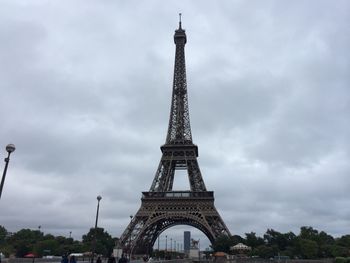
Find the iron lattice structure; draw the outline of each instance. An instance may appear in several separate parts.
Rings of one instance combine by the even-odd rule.
[[[142,192],[141,206],[120,238],[119,244],[125,252],[140,254],[149,253],[152,249],[153,245],[160,233],[170,227],[177,225],[187,225],[192,226],[202,231],[208,238],[212,242],[221,235],[231,235],[228,229],[214,206],[214,195],[212,191],[207,191],[205,186],[197,160],[198,154],[198,149],[197,145],[193,144],[190,124],[187,89],[185,61],[185,45],[187,41],[185,30],[182,29],[180,20],[179,27],[175,32],[174,39],[176,47],[172,98],[168,130],[165,144],[161,146],[162,156],[152,184],[148,192]],[[175,171],[179,169],[187,170],[190,186],[190,191],[173,191],[173,186]]]

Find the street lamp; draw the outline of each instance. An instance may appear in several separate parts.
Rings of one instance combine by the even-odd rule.
[[[158,237],[158,253],[157,251],[158,257],[158,262],[160,258],[159,254],[160,256],[160,234]]]
[[[199,263],[200,261],[200,238],[198,241],[198,253]]]
[[[130,217],[130,232],[129,247],[129,262],[131,262],[132,248],[132,243],[131,245],[132,239],[132,225],[131,225],[132,223],[133,215],[128,216]]]
[[[166,239],[165,248],[165,252],[167,252],[167,236],[166,234]]]
[[[1,200],[2,189],[3,191],[3,186],[4,184],[7,171],[8,165],[10,158],[10,154],[16,150],[14,149],[16,149],[14,144],[8,144],[6,147],[6,152],[7,150],[8,154],[7,158],[4,159],[5,163],[5,165],[2,177],[0,188],[0,198]]]
[[[102,198],[99,194],[97,197],[98,204],[97,205],[96,219],[95,221],[94,236],[93,243],[92,254],[91,263],[95,262],[94,261],[94,257],[96,245],[97,228],[98,219],[99,211],[99,205],[100,201]]]

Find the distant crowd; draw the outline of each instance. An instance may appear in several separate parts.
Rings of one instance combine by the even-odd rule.
[[[77,263],[77,257],[74,255],[63,255],[61,261],[61,263]],[[128,260],[124,253],[120,258],[119,257],[118,263],[128,263]],[[107,259],[106,263],[117,263],[116,258],[112,255]],[[95,263],[102,263],[102,258],[99,256],[98,256]],[[143,258],[144,263],[145,262],[149,262],[149,258],[145,256]],[[92,262],[90,263],[94,263],[92,258],[91,260]],[[1,263],[1,260],[0,262]]]

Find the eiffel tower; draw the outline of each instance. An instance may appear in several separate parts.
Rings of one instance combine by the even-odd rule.
[[[188,104],[185,62],[185,54],[184,50],[187,39],[185,32],[181,25],[181,16],[180,14],[179,28],[175,31],[174,40],[176,47],[172,98],[168,131],[165,144],[161,146],[162,156],[152,184],[148,192],[142,192],[141,206],[135,216],[131,217],[131,221],[119,239],[119,246],[126,252],[130,254],[149,254],[158,236],[166,229],[176,225],[188,225],[196,228],[205,234],[212,243],[221,235],[231,235],[228,229],[219,214],[214,205],[214,193],[206,189],[197,160],[198,154],[198,147],[192,141]],[[187,170],[190,187],[190,191],[173,191],[173,183],[176,170]]]

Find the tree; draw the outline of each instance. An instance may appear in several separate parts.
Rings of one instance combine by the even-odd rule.
[[[301,254],[303,258],[308,259],[313,259],[317,258],[318,252],[318,246],[316,242],[312,240],[304,239],[300,238],[302,239],[299,239],[299,245]]]
[[[8,234],[8,233],[5,227],[4,227],[0,225],[0,245],[4,244],[7,236]]]
[[[309,226],[310,227],[303,226],[302,228],[301,226],[299,237],[302,239],[308,240],[312,240],[317,242],[319,238],[319,235],[317,230]]]
[[[256,255],[262,258],[266,258],[266,259],[274,257],[276,253],[275,252],[274,248],[270,246],[266,245],[261,245],[252,250],[252,254],[255,255]]]
[[[230,252],[230,248],[233,244],[234,245],[232,238],[226,235],[222,235],[220,236],[219,236],[211,246],[214,252],[222,251],[221,252],[229,253]]]
[[[260,237],[257,237],[255,232],[250,232],[252,233],[245,233],[246,237],[246,242],[245,242],[247,246],[249,246],[253,249],[257,247],[265,244],[264,239]]]
[[[346,257],[350,255],[349,250],[350,249],[342,246],[336,245],[335,245],[333,246],[332,247],[332,252],[331,252],[333,257]]]
[[[288,244],[288,239],[287,241],[288,235],[285,235],[272,229],[268,229],[266,233],[264,235],[264,239],[269,246],[277,246],[278,250],[285,250]]]
[[[110,256],[113,250],[114,244],[115,244],[113,239],[110,234],[108,234],[105,230],[104,232],[104,228],[96,228],[96,233],[94,228],[91,228],[89,232],[85,235],[83,235],[83,240],[84,248],[88,250],[86,251],[91,251],[93,240],[94,242],[95,234],[96,234],[96,239],[95,252],[104,256]]]
[[[34,246],[38,241],[42,240],[43,235],[42,232],[38,231],[39,230],[22,229],[8,238],[9,243],[13,246],[17,257],[22,257],[26,254],[34,251]]]
[[[345,235],[341,237],[336,239],[335,243],[340,246],[346,247],[350,249],[350,235]]]
[[[238,235],[234,235],[230,237],[232,244],[233,245],[235,245],[239,243],[245,243],[244,237],[243,239],[242,237]]]
[[[40,256],[49,255],[58,255],[57,253],[59,250],[59,243],[54,239],[46,239],[48,240],[43,240],[36,243],[33,248],[33,252],[40,257]]]

